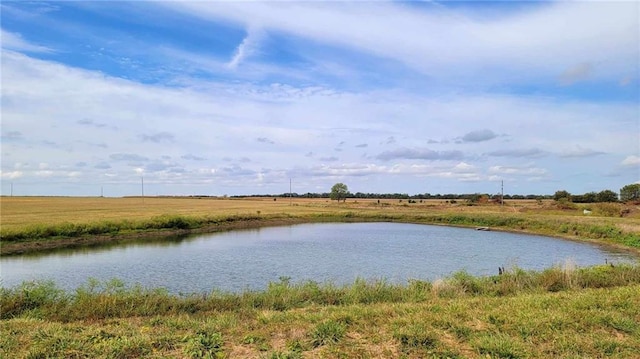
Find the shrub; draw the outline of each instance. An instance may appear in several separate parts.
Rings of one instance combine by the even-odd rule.
[[[596,214],[601,216],[612,217],[616,217],[621,216],[621,207],[619,204],[611,203],[599,203],[595,205],[593,209]]]
[[[561,198],[559,198],[556,202],[556,206],[560,209],[576,209],[577,207],[575,204],[570,201],[570,199],[563,197]]]

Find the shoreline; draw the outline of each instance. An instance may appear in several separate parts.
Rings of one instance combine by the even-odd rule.
[[[334,222],[338,223],[361,222],[391,222],[456,227],[474,230],[481,226],[486,230],[529,235],[535,235],[591,244],[619,250],[636,255],[640,258],[640,248],[630,246],[608,240],[589,238],[574,235],[570,236],[539,230],[532,230],[528,228],[516,228],[489,226],[490,225],[445,223],[421,216],[394,217],[384,214],[353,215],[352,213],[338,214],[317,213],[305,216],[299,216],[247,217],[240,219],[229,217],[213,224],[205,225],[193,228],[168,228],[137,230],[125,230],[109,234],[52,237],[20,241],[2,241],[0,248],[0,256],[4,257],[35,254],[43,254],[56,250],[111,245],[136,241],[168,239],[177,236],[214,233],[237,230],[312,223]]]

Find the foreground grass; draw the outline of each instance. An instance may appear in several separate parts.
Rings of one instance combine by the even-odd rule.
[[[513,206],[503,207],[494,205],[472,206],[447,204],[442,201],[426,201],[417,205],[388,199],[379,203],[373,200],[362,200],[338,204],[322,199],[274,200],[270,198],[231,199],[145,198],[102,198],[77,198],[3,197],[2,201],[1,254],[22,253],[59,247],[66,247],[172,233],[209,232],[248,227],[321,221],[389,221],[466,226],[470,227],[483,226],[499,229],[556,236],[582,240],[591,240],[640,250],[640,219],[634,208],[626,208],[634,214],[620,219],[622,205],[611,205],[599,215],[584,217],[581,208],[559,210],[549,203],[543,205],[529,201],[513,201]]]
[[[207,295],[173,296],[162,291],[127,287],[115,280],[108,283],[91,282],[74,293],[63,293],[50,283],[26,283],[19,287],[2,290],[0,356],[21,358],[60,357],[138,358],[147,357],[203,358],[208,357],[287,358],[315,357],[408,358],[436,357],[465,358],[580,358],[589,357],[634,358],[640,350],[640,266],[600,266],[579,269],[568,266],[534,272],[512,269],[500,277],[474,277],[462,272],[435,282],[412,281],[406,285],[359,281],[347,286],[321,285],[312,282],[292,284],[285,278],[262,291],[237,294],[213,293]]]

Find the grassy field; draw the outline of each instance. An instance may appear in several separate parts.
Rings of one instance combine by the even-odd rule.
[[[578,269],[568,265],[532,273],[511,267],[504,276],[474,277],[462,272],[435,282],[412,281],[405,285],[361,281],[345,286],[308,282],[291,284],[287,279],[269,285],[262,291],[234,294],[213,292],[205,295],[172,296],[161,290],[126,286],[117,280],[106,283],[89,282],[74,292],[62,292],[52,283],[26,283],[16,288],[0,288],[0,357],[24,358],[392,358],[637,358],[640,351],[640,266],[600,266]],[[137,238],[179,232],[205,232],[243,227],[319,221],[392,221],[480,227],[551,235],[579,240],[596,241],[637,251],[640,247],[640,212],[637,207],[617,204],[556,206],[553,202],[509,201],[505,206],[453,204],[442,201],[409,203],[405,200],[350,200],[340,204],[323,199],[254,198],[250,199],[174,198],[79,198],[3,197],[0,202],[2,254]],[[593,211],[589,216],[582,214],[585,207]]]

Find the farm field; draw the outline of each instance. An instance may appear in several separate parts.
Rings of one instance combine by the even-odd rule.
[[[535,200],[524,200],[508,201],[506,207],[501,208],[495,205],[477,207],[449,204],[447,200],[425,200],[421,203],[409,203],[405,200],[384,199],[380,200],[372,199],[350,199],[345,202],[337,203],[328,199],[278,198],[266,197],[262,198],[164,197],[135,197],[113,198],[91,197],[2,197],[0,202],[3,228],[9,230],[17,230],[32,225],[52,225],[68,222],[92,222],[108,220],[137,219],[148,219],[165,214],[191,216],[227,216],[243,214],[278,214],[299,215],[323,213],[341,213],[355,210],[376,213],[401,213],[431,210],[480,213],[485,212],[491,213],[544,210],[546,214],[567,214],[560,211],[554,212],[543,206],[538,206]]]

